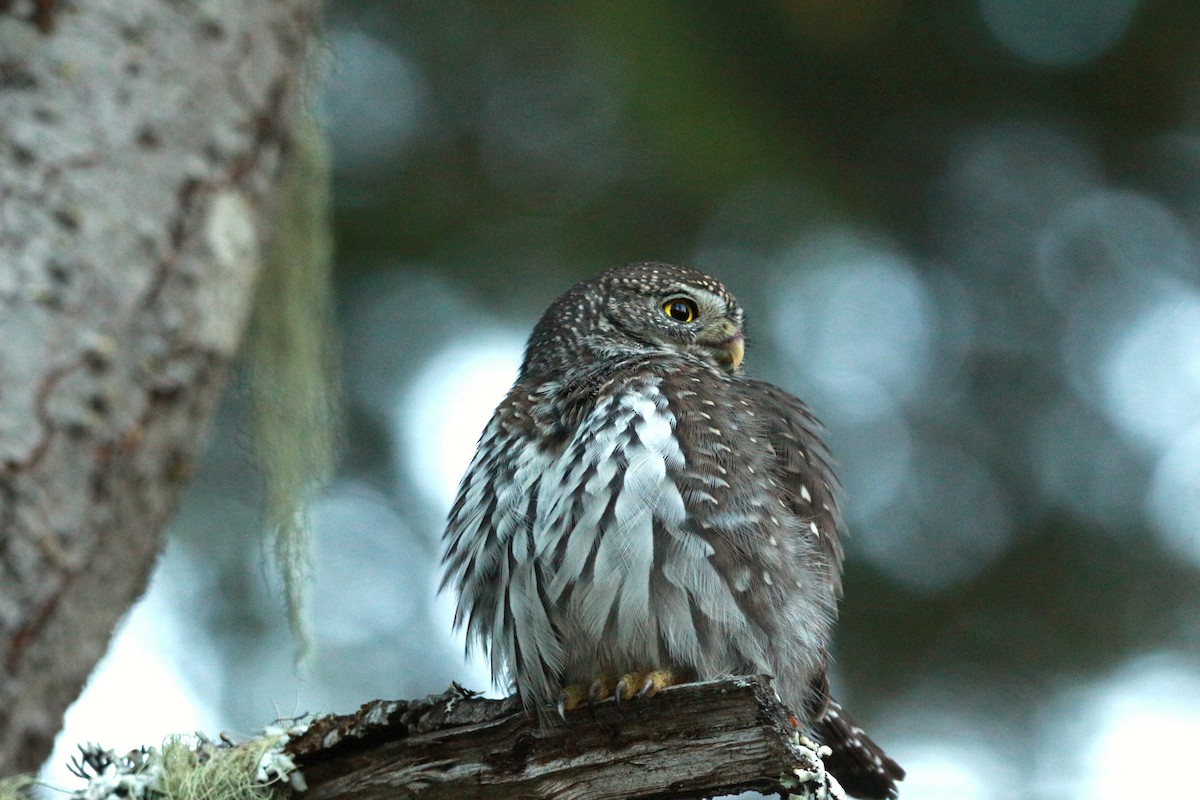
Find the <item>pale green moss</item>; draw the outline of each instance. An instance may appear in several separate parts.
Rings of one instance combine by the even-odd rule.
[[[304,782],[293,761],[283,750],[284,744],[302,728],[272,727],[257,738],[235,745],[198,736],[174,736],[166,738],[161,748],[145,748],[120,756],[95,745],[81,747],[81,755],[75,761],[75,772],[88,780],[88,785],[71,796],[77,800],[266,800],[287,795],[291,789],[304,790]],[[0,800],[18,800],[16,794]]]
[[[0,779],[0,800],[29,800],[31,794],[29,790],[36,782],[31,776],[19,775]]]
[[[219,747],[207,744],[198,747],[185,737],[175,737],[165,742],[159,758],[161,766],[157,789],[164,800],[265,800],[273,795],[276,783],[261,783],[257,778],[260,763],[276,744],[275,737],[252,740],[236,747]]]
[[[331,241],[328,216],[329,166],[321,131],[310,117],[301,114],[286,153],[269,251],[261,275],[246,354],[256,457],[265,476],[267,523],[275,538],[276,561],[282,577],[289,620],[297,641],[298,660],[302,662],[311,649],[306,599],[311,578],[311,537],[308,507],[313,497],[326,483],[334,467],[336,435],[341,425],[332,332]]]

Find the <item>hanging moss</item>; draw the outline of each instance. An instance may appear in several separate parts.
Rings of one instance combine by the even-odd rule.
[[[274,536],[276,560],[283,582],[289,621],[297,640],[297,659],[302,662],[312,649],[306,610],[308,589],[311,579],[311,533],[308,507],[316,492],[326,484],[334,465],[335,442],[340,420],[332,328],[333,307],[330,276],[331,242],[329,223],[329,166],[322,133],[309,115],[301,115],[286,156],[270,251],[265,258],[246,353],[256,458],[265,477],[267,526]]]

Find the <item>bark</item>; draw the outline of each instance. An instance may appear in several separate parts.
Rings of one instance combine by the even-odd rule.
[[[64,712],[103,652],[115,624],[142,590],[160,545],[160,533],[203,444],[204,431],[242,337],[272,210],[270,200],[304,83],[302,67],[318,14],[317,0],[93,0],[64,3],[0,3],[0,774],[36,769],[48,753]]]
[[[795,722],[770,685],[769,677],[732,678],[669,688],[650,700],[620,707],[612,700],[568,713],[565,722],[540,723],[536,717],[520,709],[513,698],[501,701],[471,698],[456,690],[418,701],[373,701],[352,715],[320,719],[287,746],[307,784],[306,800],[422,798],[555,798],[559,800],[603,800],[621,798],[697,798],[753,789],[770,793],[809,785],[817,796],[828,789],[823,767],[797,740]]]

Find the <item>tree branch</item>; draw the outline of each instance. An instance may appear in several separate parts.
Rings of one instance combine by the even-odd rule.
[[[732,678],[668,688],[650,700],[618,706],[612,699],[567,714],[567,720],[540,723],[534,714],[521,710],[515,698],[488,701],[454,686],[444,694],[415,701],[372,701],[352,715],[322,718],[286,747],[309,783],[306,800],[397,798],[568,798],[572,800],[604,800],[608,798],[691,798],[756,790],[767,792],[809,790],[817,798],[830,791],[822,765],[811,749],[800,743],[794,718],[779,699],[766,676]]]

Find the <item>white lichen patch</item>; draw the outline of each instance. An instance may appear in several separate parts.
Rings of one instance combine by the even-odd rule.
[[[255,774],[256,781],[264,785],[270,785],[286,780],[295,791],[301,792],[307,790],[307,785],[292,756],[284,751],[284,747],[290,739],[302,735],[308,727],[306,722],[293,721],[287,726],[279,725],[266,727],[261,737],[274,739],[274,744],[263,752],[259,759]]]
[[[798,732],[794,739],[794,748],[798,762],[791,775],[783,777],[780,782],[787,791],[789,800],[847,800],[844,791],[836,779],[827,772],[822,759],[832,753],[831,749],[827,746],[816,743]]]
[[[95,743],[79,746],[81,756],[73,762],[72,770],[88,779],[88,785],[72,794],[79,800],[105,800],[109,798],[128,798],[135,800],[161,796],[160,788],[163,763],[154,749],[135,750],[123,756],[119,756]]]
[[[239,266],[257,257],[258,243],[256,228],[253,222],[253,209],[238,190],[227,190],[216,193],[211,200],[205,232],[207,243],[218,267],[226,269]]]
[[[275,787],[285,783],[295,791],[304,791],[306,785],[292,758],[284,750],[288,741],[305,730],[307,723],[293,721],[269,727],[259,736],[236,745],[225,739],[214,741],[202,735],[169,737],[160,748],[141,748],[121,756],[92,743],[80,746],[80,756],[73,760],[72,771],[88,780],[88,785],[70,795],[76,800],[191,800],[202,797],[211,800],[242,800],[271,797]]]
[[[212,271],[204,280],[197,283],[198,337],[203,345],[220,353],[232,355],[238,348],[251,305],[251,297],[261,258],[255,211],[242,193],[236,190],[226,190],[215,193],[210,202],[204,229],[204,240],[209,256],[206,267]]]

